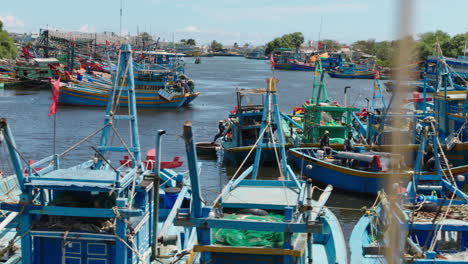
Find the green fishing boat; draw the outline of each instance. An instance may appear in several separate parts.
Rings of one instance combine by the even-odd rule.
[[[327,95],[325,80],[324,80],[326,71],[322,68],[321,57],[317,60],[311,99],[307,101],[300,107],[294,107],[292,115],[283,114],[282,128],[288,141],[296,145],[315,143],[319,143],[322,136],[328,131],[330,135],[330,144],[343,144],[346,136],[352,129],[352,113],[360,110],[358,108],[342,106],[337,103],[330,100]],[[345,88],[345,98],[347,89]]]

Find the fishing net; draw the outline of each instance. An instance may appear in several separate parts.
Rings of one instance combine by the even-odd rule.
[[[231,246],[248,247],[257,247],[278,248],[282,247],[284,239],[284,234],[280,232],[262,231],[251,230],[229,229],[218,228],[220,229],[213,229],[213,243]],[[284,217],[281,215],[270,213],[265,216],[260,216],[245,214],[234,214],[226,215],[222,218],[232,220],[250,220],[264,222],[282,222]]]
[[[330,138],[329,141],[331,144],[344,144],[345,139],[341,138]]]

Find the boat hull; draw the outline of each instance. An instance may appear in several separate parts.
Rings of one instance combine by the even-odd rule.
[[[329,163],[305,154],[300,151],[300,149],[291,149],[289,152],[290,156],[294,161],[296,165],[300,169],[303,174],[312,179],[320,182],[324,184],[330,184],[339,189],[359,193],[364,193],[374,195],[376,194],[385,187],[385,180],[390,177],[394,177],[405,180],[410,178],[410,173],[402,173],[374,172],[357,170]],[[457,185],[459,188],[463,188],[467,181],[468,169],[468,165],[451,168],[453,175],[465,175],[465,179],[462,181],[457,181]],[[425,172],[422,174],[432,174],[432,172]],[[308,164],[312,166],[312,168],[308,168]],[[448,175],[448,171],[444,172]]]
[[[275,69],[282,70],[302,71],[314,71],[316,67],[312,66],[303,65],[292,63],[278,63],[276,64],[275,65]]]
[[[337,188],[348,191],[371,194],[377,194],[378,191],[384,187],[384,179],[391,174],[389,173],[382,173],[358,171],[328,163],[304,154],[292,148],[289,153],[298,168],[300,168],[303,174],[312,179],[320,182],[324,184],[330,184]],[[308,165],[312,165],[312,169],[308,169]]]
[[[355,79],[374,79],[375,75],[375,73],[362,73],[347,74],[334,71],[329,71],[328,73],[330,77],[335,78]]]
[[[67,87],[61,87],[60,91],[59,102],[60,104],[69,105],[96,106],[107,106],[107,103],[109,95],[106,91],[101,91],[90,89],[78,89]],[[163,98],[156,93],[140,92],[137,91],[136,103],[138,108],[178,108],[191,103],[200,93],[187,94],[174,96],[170,101]],[[119,101],[120,106],[128,106],[128,98],[124,92]]]

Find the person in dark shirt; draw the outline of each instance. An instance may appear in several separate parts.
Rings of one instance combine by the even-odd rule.
[[[320,149],[324,151],[327,156],[331,155],[331,152],[332,150],[330,146],[330,142],[329,137],[330,139],[330,134],[328,130],[326,130],[323,137],[321,138],[320,143]]]
[[[348,133],[348,137],[345,139],[344,146],[344,151],[351,152],[349,151],[354,151],[354,144],[353,142],[354,140],[352,132],[351,131]],[[341,160],[342,166],[344,166],[348,167],[350,164],[352,160],[351,159],[343,158]]]
[[[345,139],[344,146],[344,150],[347,151],[354,151],[354,142],[353,133],[351,131],[348,133],[348,137]]]
[[[218,138],[222,137],[224,134],[225,128],[223,120],[220,120],[218,126],[218,134],[216,134],[212,143],[212,144],[216,144],[214,143],[216,142]]]

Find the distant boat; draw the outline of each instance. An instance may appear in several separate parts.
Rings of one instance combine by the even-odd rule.
[[[61,85],[60,90],[59,103],[66,105],[104,106],[106,106],[110,90],[79,86],[75,84],[71,84],[67,85]],[[137,90],[136,95],[137,102],[136,103],[137,107],[146,108],[158,108],[163,107],[176,108],[188,105],[201,93],[198,92],[178,94],[174,95],[164,90],[151,91]],[[128,102],[128,92],[124,91],[120,96],[119,103],[122,106],[127,106]]]
[[[355,64],[353,63],[347,63],[343,65],[338,67],[333,70],[328,71],[329,76],[333,78],[337,78],[356,79],[374,79],[375,77],[375,71],[365,70],[359,70],[357,69]]]
[[[297,61],[292,60],[290,61],[285,63],[281,63],[277,66],[275,63],[275,69],[289,70],[298,71],[314,71],[315,69],[315,64],[307,63],[301,63]]]
[[[255,50],[253,51],[248,53],[244,56],[246,59],[261,60],[268,60],[268,57],[264,55],[264,50]]]
[[[197,64],[201,64],[201,59],[202,58],[198,57],[196,58],[194,63]]]
[[[185,64],[179,60],[180,54],[175,54],[163,52],[150,52],[140,53],[140,64],[134,67],[134,82],[136,90],[136,103],[137,107],[146,108],[176,108],[189,105],[200,93],[194,91],[195,85],[193,81],[183,74]],[[59,104],[72,105],[97,106],[106,106],[109,94],[112,90],[112,81],[103,77],[87,75],[79,80],[74,80],[66,84],[61,85],[59,100]],[[123,91],[118,96],[120,104],[124,106],[128,105],[128,91]],[[159,64],[147,64],[150,59],[154,62],[159,62]]]
[[[293,53],[292,49],[286,48],[277,48],[273,53],[274,58],[275,62],[275,69],[280,70],[305,71],[315,71],[315,62],[311,61],[310,57],[316,53],[309,54],[303,53]],[[321,62],[322,63],[322,67],[327,69],[336,67],[341,65],[343,61],[341,54],[331,53],[328,58],[323,58]]]

